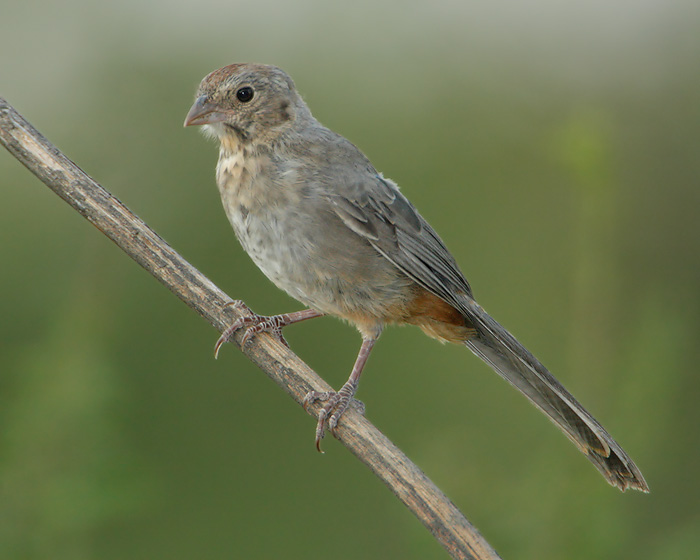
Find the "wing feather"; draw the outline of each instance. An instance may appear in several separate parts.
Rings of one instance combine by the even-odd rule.
[[[329,196],[336,213],[351,230],[365,238],[374,248],[403,272],[426,289],[458,308],[460,299],[454,295],[471,295],[469,284],[459,269],[456,262],[437,234],[393,183],[377,174],[371,184],[359,184],[343,191],[343,195],[334,193]]]

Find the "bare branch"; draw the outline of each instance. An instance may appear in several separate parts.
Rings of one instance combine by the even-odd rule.
[[[221,332],[236,318],[236,310],[224,305],[232,300],[178,254],[141,220],[71,161],[34,128],[4,100],[0,97],[0,140],[7,150],[50,188],[94,225],[157,279]],[[341,442],[376,474],[421,521],[453,558],[476,560],[494,560],[499,558],[497,554],[448,498],[392,443],[365,418],[350,408],[342,417],[336,435]],[[309,390],[326,391],[331,389],[323,380],[292,352],[266,333],[255,337],[242,351],[262,370],[300,404]],[[240,348],[240,333],[235,341]],[[317,415],[318,405],[310,411]]]

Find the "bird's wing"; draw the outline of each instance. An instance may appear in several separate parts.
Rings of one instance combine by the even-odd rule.
[[[454,306],[459,307],[457,295],[471,295],[469,284],[459,269],[456,262],[437,234],[403,195],[395,184],[379,175],[375,175],[370,182],[358,183],[328,194],[334,210],[348,228],[364,238],[380,253],[408,276],[426,289]]]

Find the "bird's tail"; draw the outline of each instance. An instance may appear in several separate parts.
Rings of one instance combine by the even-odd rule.
[[[528,399],[548,416],[590,460],[610,483],[624,491],[628,488],[649,492],[648,487],[640,471],[620,446],[532,354],[470,298],[465,298],[462,310],[476,331],[476,335],[465,342],[470,349],[493,368],[497,373],[522,392]]]

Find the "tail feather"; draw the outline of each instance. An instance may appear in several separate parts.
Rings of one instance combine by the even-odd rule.
[[[649,489],[640,471],[620,446],[607,432],[576,400],[532,354],[528,351],[509,333],[470,298],[466,298],[461,310],[475,329],[476,336],[464,342],[475,354],[486,362],[501,376],[522,392],[532,403],[545,413],[590,460],[610,483],[623,491],[630,488],[647,493]]]

